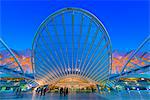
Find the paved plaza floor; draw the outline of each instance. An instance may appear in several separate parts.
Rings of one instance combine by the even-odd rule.
[[[150,91],[134,91],[126,92],[128,91],[123,91],[118,93],[114,92],[100,94],[96,93],[71,93],[66,96],[60,96],[60,94],[58,93],[48,93],[44,96],[41,96],[34,93],[27,93],[22,95],[24,96],[17,98],[11,98],[6,100],[150,100]]]

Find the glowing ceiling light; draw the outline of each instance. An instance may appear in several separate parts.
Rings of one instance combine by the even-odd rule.
[[[141,78],[141,80],[144,80],[144,78]]]

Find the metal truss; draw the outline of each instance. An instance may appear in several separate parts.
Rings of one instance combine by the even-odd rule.
[[[0,37],[0,71],[4,73],[11,74],[13,75],[22,77],[30,79],[34,79],[35,78],[31,75],[25,74],[23,69],[20,63],[15,55],[12,51],[4,42]]]
[[[148,36],[144,41],[131,55],[128,60],[123,67],[120,73],[118,74],[112,74],[109,78],[110,82],[112,80],[116,80],[122,77],[125,77],[129,75],[144,73],[150,72],[150,36]]]
[[[15,55],[11,50],[4,42],[5,41],[2,41],[1,37],[0,40],[0,48],[1,46],[0,51],[1,61],[0,65],[1,67],[4,66],[6,67],[7,65],[7,68],[11,69],[15,67],[16,67],[18,68],[14,68],[17,69],[17,71],[19,71],[23,74],[24,74],[23,67],[22,69],[21,65]]]
[[[120,73],[122,76],[123,72],[124,74],[125,68],[127,72],[127,69],[130,64],[134,66],[136,69],[136,66],[140,67],[138,66],[142,67],[145,66],[149,66],[150,64],[150,59],[148,56],[145,60],[144,57],[144,56],[146,53],[149,57],[150,55],[150,34],[144,41],[137,49],[129,58],[128,60],[123,67]],[[138,60],[138,63],[134,64],[133,64],[132,60]],[[143,53],[145,53],[140,56],[139,53]],[[132,69],[130,70],[131,72],[132,70]],[[142,64],[143,63],[145,64]],[[133,69],[134,70],[134,67]]]

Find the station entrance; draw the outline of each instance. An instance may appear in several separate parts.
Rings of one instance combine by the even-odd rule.
[[[96,83],[88,81],[84,79],[76,77],[66,77],[68,78],[64,78],[60,80],[53,84],[49,85],[49,88],[51,88],[51,92],[56,92],[60,90],[60,88],[64,88],[62,89],[67,88],[68,88],[69,92],[70,93],[74,93],[83,92],[87,93],[90,92],[88,93],[92,92],[96,92],[97,90]]]

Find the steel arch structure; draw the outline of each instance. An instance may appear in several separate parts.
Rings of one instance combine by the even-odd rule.
[[[112,54],[111,46],[111,42],[108,34],[105,28],[98,18],[89,12],[85,10],[77,8],[64,8],[52,14],[46,18],[40,26],[34,38],[32,46],[32,60],[34,75],[37,82],[50,83],[52,83],[66,77],[79,77],[91,81],[98,83],[102,82],[108,79],[111,72]]]
[[[16,73],[24,75],[24,72],[22,67],[15,55],[11,50],[4,42],[0,37],[0,67],[1,71],[9,72],[10,74],[13,73],[13,74],[15,73],[18,74]]]

